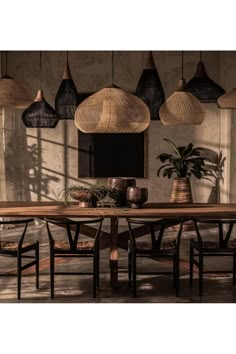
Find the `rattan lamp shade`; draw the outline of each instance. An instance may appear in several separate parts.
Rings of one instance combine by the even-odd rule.
[[[179,86],[177,89],[165,102],[160,109],[160,119],[164,125],[179,125],[181,124],[186,125],[190,125],[201,124],[205,118],[205,114],[201,104],[191,93],[187,91],[184,78],[179,81]]]
[[[217,102],[219,107],[223,109],[236,109],[236,88],[233,88],[232,90],[224,94],[218,98]]]
[[[18,108],[24,108],[28,106],[32,103],[32,98],[30,94],[26,88],[20,83],[19,82],[8,75],[6,75],[0,78],[0,107],[5,108],[9,107]]]
[[[188,91],[194,95],[200,102],[205,103],[216,103],[218,98],[219,97],[225,93],[225,91],[222,87],[217,84],[207,75],[204,64],[201,60],[197,65],[197,69],[195,74],[193,78],[187,83]]]
[[[57,117],[56,112],[45,100],[43,95],[43,91],[40,89],[38,92],[36,97],[33,103],[24,111],[22,115],[22,119],[26,127],[33,128],[55,128],[58,122],[58,118]]]
[[[78,107],[75,113],[75,124],[78,129],[85,133],[138,133],[143,131],[150,125],[150,113],[146,104],[139,98],[132,94],[115,87],[105,88],[85,99]]]
[[[160,107],[165,100],[165,97],[162,85],[159,76],[157,69],[156,69],[152,54],[152,52],[148,52],[146,58],[144,69],[138,83],[136,90],[136,95],[144,101],[147,105],[150,111],[151,119],[154,120],[159,120],[159,111]]]
[[[72,77],[69,65],[67,60],[65,67],[62,81],[56,95],[55,102],[55,108],[57,115],[59,119],[74,119],[74,117],[75,111],[78,105],[78,95],[76,87],[72,78]]]

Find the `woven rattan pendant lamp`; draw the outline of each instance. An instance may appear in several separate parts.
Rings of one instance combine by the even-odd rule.
[[[40,88],[37,93],[36,97],[33,103],[24,111],[22,115],[22,119],[26,127],[33,128],[53,128],[57,126],[58,120],[56,113],[56,112],[46,101],[43,94],[42,85],[42,54],[40,51]]]
[[[27,107],[28,105],[32,103],[32,98],[26,87],[21,83],[16,80],[10,76],[9,76],[7,72],[8,68],[7,66],[8,62],[7,57],[8,53],[6,51],[6,67],[5,71],[6,73],[0,79],[0,107],[3,108],[19,108],[19,109]],[[2,58],[3,60],[3,55]]]
[[[216,103],[218,98],[219,97],[225,93],[225,91],[222,87],[217,84],[207,75],[206,71],[205,66],[202,60],[202,54],[200,51],[200,60],[197,66],[197,68],[193,78],[187,83],[188,90],[201,102],[204,103]]]
[[[197,98],[192,95],[187,89],[185,81],[183,77],[183,51],[182,53],[182,77],[179,82],[178,88],[176,90],[162,105],[160,109],[160,119],[164,125],[194,125],[201,124],[205,118],[205,114],[202,105]]]
[[[83,101],[78,107],[75,113],[75,124],[78,129],[85,133],[138,133],[143,131],[150,125],[150,113],[146,104],[136,96],[121,89],[113,85],[114,70],[113,61],[113,51],[112,54],[112,86],[103,89],[92,95]]]
[[[68,51],[67,54],[67,58],[65,67],[63,75],[62,81],[56,95],[55,102],[55,108],[57,115],[58,119],[74,119],[74,117],[75,111],[78,105],[78,95],[76,87],[72,78],[72,77],[69,65],[68,56]]]
[[[159,120],[159,111],[160,107],[163,103],[165,101],[165,97],[162,85],[160,80],[159,75],[154,63],[153,56],[151,51],[146,53],[145,59],[145,63],[144,68],[138,83],[136,90],[136,95],[140,98],[146,103],[149,108],[152,120]]]

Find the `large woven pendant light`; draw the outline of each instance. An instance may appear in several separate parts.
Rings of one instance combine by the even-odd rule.
[[[112,53],[112,86],[103,89],[84,100],[78,107],[75,113],[75,124],[78,129],[85,133],[138,133],[143,131],[150,125],[150,113],[146,104],[136,96],[121,89],[114,85],[113,84],[113,76],[114,78],[113,69],[113,51]]]
[[[160,107],[165,100],[165,97],[162,85],[159,76],[158,72],[155,66],[151,50],[146,55],[146,59],[143,71],[138,83],[136,90],[136,95],[140,98],[146,103],[149,108],[152,120],[159,120],[159,111]]]
[[[5,75],[3,75],[0,79],[0,107],[3,108],[11,108],[9,107],[15,108],[19,108],[19,109],[27,107],[28,105],[32,103],[32,98],[26,87],[24,85],[8,75],[7,71],[8,67],[7,66],[8,61],[7,54],[8,54],[6,51],[6,64]]]
[[[40,51],[40,88],[37,93],[36,97],[33,103],[24,111],[22,115],[22,119],[26,127],[33,128],[53,128],[57,126],[58,120],[56,113],[56,112],[46,101],[43,94],[42,85],[42,54]]]
[[[205,66],[202,60],[202,54],[200,51],[200,60],[197,66],[197,68],[193,78],[187,83],[188,90],[201,102],[204,103],[216,103],[218,98],[219,97],[225,93],[225,91],[222,87],[217,84],[207,75],[206,71]]]
[[[68,51],[67,54],[67,58],[65,67],[63,75],[62,81],[56,95],[55,102],[55,108],[57,115],[58,119],[74,119],[74,117],[75,111],[78,105],[78,95],[76,87],[72,78],[72,77],[69,65],[68,56]]]
[[[198,99],[191,94],[188,90],[186,86],[185,80],[183,77],[183,51],[182,54],[182,77],[179,82],[178,88],[176,90],[162,105],[160,109],[160,119],[164,125],[194,125],[201,124],[205,118],[205,114],[202,105]]]

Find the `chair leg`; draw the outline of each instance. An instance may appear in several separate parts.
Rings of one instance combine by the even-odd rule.
[[[234,253],[233,256],[233,285],[235,285],[236,277],[236,253]]]
[[[96,271],[97,273],[97,262],[96,253],[93,258],[93,298],[96,298],[96,294],[97,280]]]
[[[177,298],[179,295],[179,256],[176,254],[174,257],[175,268],[175,272],[174,276],[175,280],[176,296]]]
[[[39,242],[37,241],[35,252],[36,264],[36,288],[39,289]]]
[[[193,248],[190,243],[190,257],[189,261],[190,267],[190,277],[189,279],[190,283],[190,287],[194,286],[193,285],[193,258],[194,254],[193,252]]]
[[[131,286],[132,276],[132,258],[130,250],[129,249],[128,256],[128,278],[129,282],[128,283],[129,287]]]
[[[96,256],[97,257],[96,262],[96,285],[99,289],[99,285],[100,279],[99,279],[100,277],[100,254],[99,249]]]
[[[199,253],[199,296],[202,296],[203,286],[203,257],[201,253]]]
[[[175,256],[173,256],[173,287],[176,288],[176,267],[175,260]]]
[[[51,251],[50,258],[50,277],[51,293],[51,298],[54,298],[54,266],[55,268],[54,261],[54,256],[53,251]]]
[[[132,272],[133,288],[133,297],[136,297],[136,255],[134,254],[132,254]]]
[[[21,254],[18,254],[17,257],[17,297],[19,301],[21,298]]]

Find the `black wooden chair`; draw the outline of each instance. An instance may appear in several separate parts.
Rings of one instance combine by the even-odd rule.
[[[82,219],[78,221],[67,219],[55,219],[45,218],[48,233],[50,250],[50,271],[51,293],[51,298],[55,297],[54,296],[54,275],[93,275],[93,297],[96,298],[96,288],[99,287],[99,238],[100,236],[103,218],[89,219]],[[55,257],[89,257],[93,258],[93,271],[88,273],[82,272],[61,272],[55,271]],[[79,236],[81,235],[83,227],[89,226],[92,224],[96,224],[97,228],[93,230],[95,235],[94,240],[84,241],[79,241]],[[52,224],[64,227],[66,230],[66,239],[62,241],[56,240],[55,237],[57,233],[57,230],[52,231],[50,225],[48,224]],[[73,235],[73,231],[74,233],[74,238]]]
[[[197,266],[199,270],[199,296],[202,296],[203,288],[203,273],[212,273],[212,271],[204,271],[204,267],[203,263],[204,257],[221,257],[229,256],[233,258],[233,285],[235,285],[236,273],[236,240],[231,240],[232,231],[236,220],[230,219],[217,219],[195,218],[194,221],[197,238],[190,240],[190,285],[192,288],[193,280],[193,265]],[[214,241],[203,240],[207,236],[206,231],[203,238],[203,227],[205,225],[204,230],[208,229],[205,227],[217,227],[217,232],[218,240]],[[213,273],[222,272],[222,271],[214,270]]]
[[[179,252],[183,221],[181,218],[169,219],[162,219],[156,220],[150,219],[146,220],[132,219],[127,219],[130,233],[130,239],[128,251],[128,265],[129,283],[133,288],[133,296],[136,297],[136,279],[138,274],[156,275],[165,274],[173,274],[174,280],[174,286],[176,290],[176,296],[179,296]],[[153,272],[137,272],[136,263],[138,257],[159,258],[170,258],[173,262],[173,271],[169,272],[151,271]],[[135,233],[135,228],[139,225],[146,225],[149,231],[149,240],[145,241],[137,241]],[[172,240],[165,240],[168,228],[175,226],[174,230],[175,238]]]
[[[17,296],[20,301],[21,295],[21,283],[22,271],[26,269],[35,265],[36,281],[36,288],[39,289],[39,241],[26,241],[26,234],[27,228],[29,223],[35,219],[31,219],[19,220],[4,221],[0,221],[0,225],[18,225],[23,226],[23,231],[19,230],[20,238],[18,241],[11,241],[2,239],[2,235],[0,241],[0,255],[4,256],[17,257]],[[24,259],[34,259],[29,262],[23,262]],[[0,233],[3,234],[5,230],[3,229]],[[17,227],[14,231],[17,230],[18,233],[18,229]]]

